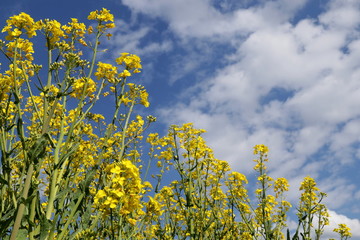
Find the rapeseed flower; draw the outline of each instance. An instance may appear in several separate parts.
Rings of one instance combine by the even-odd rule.
[[[103,78],[110,82],[110,83],[114,83],[116,82],[117,68],[117,67],[107,63],[99,62],[98,63],[98,67],[94,75],[96,76],[98,80],[102,79]]]
[[[90,12],[89,16],[88,17],[89,20],[97,20],[103,22],[114,22],[114,18],[113,14],[110,13],[110,10],[104,8],[103,7],[101,11],[98,10]]]
[[[36,36],[36,32],[39,28],[39,23],[34,22],[34,19],[29,15],[23,12],[20,13],[20,14],[12,16],[6,21],[7,25],[2,30],[2,32],[7,32],[8,34],[5,38],[5,39],[10,41],[21,36],[23,33],[27,34],[28,38],[30,38],[34,36]]]
[[[340,234],[341,240],[345,240],[351,237],[352,235],[353,234],[349,231],[351,230],[350,228],[345,225],[347,224],[338,224],[338,228],[336,228],[332,231],[336,232]]]
[[[49,49],[53,49],[55,44],[60,40],[60,38],[64,37],[66,36],[64,31],[62,29],[61,23],[56,20],[44,19],[46,20],[41,20],[39,24],[44,32],[47,39],[47,46]]]
[[[75,79],[74,83],[73,84],[72,89],[73,91],[69,95],[75,98],[80,98],[84,93],[86,97],[87,96],[93,97],[93,94],[96,90],[96,84],[91,78],[87,78],[83,77],[84,78]]]
[[[135,73],[141,72],[138,70],[142,68],[141,61],[140,57],[134,54],[124,53],[122,53],[121,56],[116,59],[117,64],[125,66],[126,70],[133,70],[134,74]]]

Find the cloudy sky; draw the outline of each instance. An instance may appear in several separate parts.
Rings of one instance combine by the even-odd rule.
[[[55,18],[66,24],[71,16],[84,20],[90,11],[106,7],[116,16],[117,27],[113,32],[112,42],[102,46],[110,50],[101,58],[114,59],[121,51],[136,53],[142,57],[144,66],[141,80],[150,92],[152,105],[148,111],[160,119],[158,127],[189,122],[207,130],[205,137],[209,145],[213,147],[217,157],[230,162],[233,169],[251,175],[253,164],[252,147],[256,144],[267,144],[270,148],[270,174],[275,177],[285,176],[289,179],[293,190],[289,194],[289,199],[296,202],[298,196],[297,189],[303,177],[310,175],[316,179],[321,190],[328,193],[326,203],[331,211],[333,229],[338,223],[346,223],[352,230],[354,239],[360,239],[360,79],[360,0],[158,0],[83,0],[69,1],[23,0],[15,1],[3,0],[0,4],[0,19],[2,25],[8,16],[24,10],[36,19]],[[333,236],[328,232],[327,237]]]

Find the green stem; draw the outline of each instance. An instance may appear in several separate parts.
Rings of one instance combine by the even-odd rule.
[[[59,138],[56,145],[54,153],[54,166],[56,166],[56,168],[53,173],[51,177],[50,184],[50,188],[49,190],[50,192],[48,200],[48,204],[46,210],[46,218],[50,220],[54,207],[54,203],[58,188],[58,167],[59,160],[60,150],[63,140],[65,132],[64,129],[64,117],[62,117],[61,121]],[[63,105],[65,109],[66,103],[66,99],[64,96],[63,101]]]
[[[71,124],[68,134],[66,142],[65,147],[68,145],[74,130],[77,125],[85,118],[85,114],[79,117],[81,111],[84,106],[84,101],[86,94],[87,83],[86,83],[82,92],[82,94],[78,105],[76,109],[75,116],[73,121]],[[95,47],[94,47],[92,59],[89,72],[87,78],[90,78],[92,74],[95,63],[99,41],[99,36],[100,38],[101,34],[99,31],[96,36],[95,43]],[[100,92],[99,92],[97,96],[99,96]]]
[[[20,227],[22,218],[25,208],[25,204],[22,202],[19,206],[17,213],[16,218],[14,225],[13,230],[10,237],[10,240],[16,240],[17,234]],[[31,163],[28,169],[28,172],[26,178],[22,196],[22,200],[25,201],[27,198],[28,192],[31,184],[31,180],[33,172],[33,168],[34,168],[33,164]]]
[[[25,139],[23,123],[22,118],[20,98],[20,92],[18,87],[16,70],[17,68],[17,46],[18,42],[16,39],[16,46],[14,52],[15,52],[14,56],[13,65],[14,90],[15,103],[18,116],[17,121],[17,128],[18,136],[22,144],[22,149],[24,156],[25,167],[26,166],[27,158],[26,146]],[[21,202],[18,209],[13,229],[11,235],[10,240],[15,240],[19,229],[21,224],[22,219],[25,208],[24,202]],[[22,196],[22,201],[25,201],[27,199],[32,177],[33,171],[33,167],[34,169],[33,163],[30,163],[27,173]]]
[[[34,223],[35,225],[35,220],[34,222],[35,216],[35,210],[36,204],[38,201],[37,196],[36,196],[32,199],[30,207],[30,213],[29,218],[30,222]],[[30,240],[34,240],[34,235],[35,233],[33,227],[30,227],[29,225],[29,230],[30,230],[29,234],[29,238]]]
[[[99,39],[101,35],[101,33],[99,30],[96,35],[95,42],[96,40],[94,48],[94,53],[92,57],[91,63],[89,71],[87,78],[89,78],[93,75],[92,74],[94,68],[97,52],[98,47],[99,43]]]
[[[50,121],[49,116],[47,116],[48,106],[49,102],[45,95],[44,97],[44,105],[43,122],[41,133],[42,134],[46,133],[48,129],[48,125]],[[52,62],[52,51],[49,47],[48,52],[48,68],[47,83],[46,88],[49,89],[52,79],[52,72],[50,68],[50,66]],[[49,40],[48,42],[48,46],[50,47]]]
[[[126,130],[128,126],[131,114],[132,114],[133,108],[135,104],[133,101],[132,103],[127,114],[124,127],[122,132],[122,136],[121,149],[120,153],[118,157],[118,159],[120,162],[123,157],[125,150],[125,140]]]
[[[63,239],[64,235],[68,232],[68,228],[76,213],[78,208],[84,197],[85,193],[82,193],[78,199],[75,205],[72,209],[70,214],[64,226],[62,231],[58,237],[57,236],[57,240],[59,240]]]

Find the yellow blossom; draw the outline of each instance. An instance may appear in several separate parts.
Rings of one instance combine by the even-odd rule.
[[[117,73],[117,67],[110,64],[105,63],[101,62],[98,62],[98,67],[94,75],[96,76],[98,80],[103,78],[110,82],[111,83],[115,83],[115,77]]]
[[[98,10],[90,12],[89,16],[88,17],[89,20],[96,20],[104,22],[112,22],[114,21],[114,17],[110,12],[110,10],[104,8],[103,7],[101,11]]]
[[[123,78],[125,78],[131,76],[131,73],[127,70],[125,69],[123,72],[119,73],[118,77]]]
[[[338,224],[338,228],[336,228],[332,231],[339,233],[341,237],[341,239],[346,239],[352,236],[351,232],[350,231],[351,229],[350,228],[345,225],[347,224]]]
[[[15,15],[11,17],[6,21],[7,25],[2,30],[2,32],[6,32],[9,34],[6,36],[6,40],[13,40],[13,39],[18,37],[23,33],[23,29],[29,38],[36,36],[36,30],[38,30],[40,26],[36,23],[34,21],[29,15],[23,12],[22,11],[19,15]]]
[[[140,57],[134,54],[124,53],[122,53],[120,57],[116,59],[116,62],[120,65],[124,64],[127,70],[137,70],[137,72],[139,72],[138,68],[139,69],[141,69],[142,68],[141,61]]]
[[[259,145],[256,145],[254,148],[254,155],[259,154],[259,153],[262,154],[267,154],[268,152],[268,147],[263,144]]]
[[[53,48],[55,43],[59,41],[61,37],[65,37],[65,34],[63,30],[59,21],[46,19],[44,21],[40,21],[40,25],[43,30],[44,30],[46,38],[48,39],[48,46],[51,50]]]
[[[75,98],[78,98],[85,94],[85,96],[89,96],[92,97],[94,92],[96,91],[96,84],[92,79],[88,78],[79,78],[74,81],[73,86],[72,85],[73,90],[70,95]]]

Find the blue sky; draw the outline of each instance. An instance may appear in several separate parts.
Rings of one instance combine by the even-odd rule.
[[[36,19],[52,18],[67,23],[72,16],[84,21],[89,12],[104,7],[110,9],[116,18],[117,28],[113,30],[112,42],[104,43],[103,47],[110,50],[101,56],[103,61],[110,61],[123,51],[141,55],[144,67],[141,80],[150,93],[151,106],[148,112],[158,117],[157,130],[167,125],[194,122],[196,126],[207,130],[205,137],[209,145],[213,147],[217,158],[229,161],[233,169],[248,174],[252,174],[252,147],[256,144],[265,144],[270,147],[271,173],[274,177],[284,176],[290,180],[292,190],[288,196],[290,200],[297,202],[299,184],[305,176],[310,175],[316,179],[321,190],[329,193],[326,202],[332,217],[332,228],[338,223],[344,222],[353,229],[353,239],[360,239],[360,106],[360,1],[356,0],[183,0],[75,0],[71,1],[25,0],[14,1],[2,0],[0,4],[0,21],[3,25],[7,17],[24,11]],[[327,230],[326,237],[332,237],[331,233]]]

